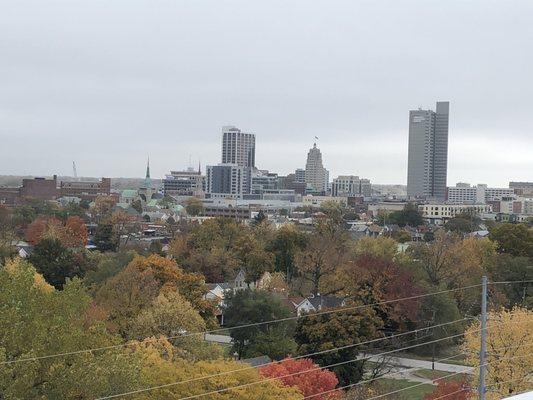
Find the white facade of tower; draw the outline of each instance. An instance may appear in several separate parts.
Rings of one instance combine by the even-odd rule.
[[[255,166],[255,135],[250,133],[245,133],[234,126],[224,126],[222,129],[222,164],[235,164],[243,167],[254,168]]]
[[[324,168],[322,160],[322,156],[320,151],[317,147],[315,142],[312,149],[310,149],[308,153],[305,171],[305,182],[313,191],[320,192],[326,192],[329,178],[329,172]]]

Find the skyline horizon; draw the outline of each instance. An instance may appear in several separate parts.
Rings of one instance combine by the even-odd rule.
[[[154,179],[162,179],[172,171],[183,171],[189,168],[197,169],[199,162],[201,166],[202,174],[205,174],[205,170],[208,165],[218,165],[222,161],[203,163],[201,157],[196,158],[191,155],[187,162],[181,161],[180,167],[170,168],[160,173],[165,168],[157,165],[154,169],[154,161],[158,160],[158,156],[151,153],[146,155],[143,164],[138,164],[142,167],[140,175],[108,174],[78,174],[78,178],[97,178],[106,177],[114,179],[143,179],[146,171],[147,160],[150,158],[150,163],[151,177]],[[330,183],[335,178],[342,175],[354,175],[364,178],[370,179],[372,184],[383,185],[396,185],[407,186],[407,156],[405,162],[405,176],[404,181],[376,181],[370,174],[361,173],[359,169],[355,172],[338,172],[332,173],[332,170],[325,161],[324,166],[330,173]],[[67,172],[69,168],[63,169],[58,169],[62,172],[51,172],[35,173],[30,171],[22,173],[5,173],[1,171],[0,176],[9,177],[22,177],[26,176],[37,177],[52,177],[54,174],[63,177],[74,178],[72,171],[72,161],[76,162],[76,167],[80,169],[77,160],[71,160],[69,166],[71,171]],[[509,182],[518,181],[531,181],[532,179],[509,176],[505,182],[497,184],[491,182],[478,180],[461,179],[453,181],[448,180],[447,186],[454,186],[458,183],[468,183],[474,186],[478,184],[486,184],[490,187],[507,187]],[[303,162],[298,166],[291,170],[276,170],[261,166],[260,161],[258,163],[257,170],[265,170],[283,176],[294,173],[297,168],[305,169],[305,160],[307,153],[313,146],[312,144],[308,149],[297,154],[303,154]],[[331,149],[331,146],[321,147],[321,139],[312,136],[310,142],[317,144],[317,148],[321,151],[323,158],[329,158],[323,149]],[[254,130],[242,129],[246,133],[253,133],[256,137],[256,144],[258,137]],[[231,125],[241,129],[239,126],[227,123],[220,126],[220,128]],[[450,175],[450,165],[448,165],[448,172]],[[260,150],[255,153],[261,155]],[[257,151],[260,146],[256,146]],[[158,171],[155,173],[151,171]]]
[[[0,66],[0,174],[69,174],[74,159],[82,175],[138,176],[148,153],[153,155],[153,175],[160,176],[188,165],[189,154],[204,165],[220,163],[220,127],[231,124],[257,135],[257,166],[283,174],[305,166],[306,154],[317,135],[325,164],[332,177],[344,174],[358,175],[376,182],[407,182],[409,110],[433,108],[436,101],[450,101],[448,185],[461,181],[501,186],[510,180],[533,180],[532,74],[533,52],[523,51],[532,46],[533,26],[528,17],[533,11],[533,2],[521,0],[512,4],[451,1],[421,8],[417,1],[356,2],[339,0],[327,5],[300,0],[267,2],[199,0],[194,2],[164,1],[155,7],[149,0],[120,0],[107,4],[77,0],[49,3],[36,0],[9,1],[0,17],[0,45],[3,57]]]

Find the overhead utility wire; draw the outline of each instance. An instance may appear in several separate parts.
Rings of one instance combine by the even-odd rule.
[[[319,316],[342,312],[346,312],[371,307],[427,297],[445,293],[454,292],[473,288],[481,286],[481,284],[477,284],[458,288],[445,290],[419,295],[383,301],[370,304],[366,304],[350,307],[345,307],[325,310],[314,313],[259,322],[246,324],[230,327],[231,330],[246,328],[287,321],[305,318],[311,318]],[[34,361],[51,358],[95,352],[126,347],[132,345],[131,341],[126,343],[99,347],[59,353],[9,360],[0,362],[0,365]],[[171,336],[160,336],[157,338],[151,337],[143,339],[148,341],[163,338],[168,340],[208,334],[226,330],[226,328],[219,328],[198,332],[194,332]]]

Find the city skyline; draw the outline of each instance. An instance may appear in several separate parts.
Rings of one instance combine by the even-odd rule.
[[[510,180],[531,180],[533,122],[531,118],[533,81],[530,71],[533,55],[523,50],[532,46],[533,28],[527,17],[533,12],[533,2],[515,1],[512,7],[499,3],[452,1],[427,7],[405,0],[385,4],[338,1],[327,7],[300,1],[253,4],[239,0],[226,4],[201,0],[192,4],[164,2],[153,8],[147,0],[132,2],[118,0],[102,8],[98,3],[74,1],[64,4],[25,0],[8,2],[0,16],[0,45],[3,57],[0,67],[0,138],[0,175],[69,175],[74,159],[82,176],[143,177],[145,156],[152,155],[152,176],[161,178],[171,169],[185,169],[190,158],[208,166],[219,162],[220,126],[233,124],[257,137],[256,166],[285,174],[304,167],[306,153],[316,137],[331,177],[349,174],[364,176],[376,183],[407,184],[408,109],[431,108],[435,99],[448,99],[453,105],[448,158],[448,186],[460,181],[502,186]]]

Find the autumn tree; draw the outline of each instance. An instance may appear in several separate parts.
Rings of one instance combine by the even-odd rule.
[[[13,243],[16,243],[17,237],[15,230],[15,225],[12,210],[8,208],[3,205],[0,205],[0,265],[4,264],[6,260],[16,255],[17,254],[17,250]]]
[[[195,334],[206,330],[205,322],[200,315],[185,298],[176,291],[168,291],[159,294],[148,306],[142,309],[132,322],[129,332],[129,338],[140,340],[150,337],[166,337],[175,348],[176,353],[180,358],[194,359],[210,357],[216,355],[220,356],[215,347],[205,342],[202,335]]]
[[[448,231],[460,234],[464,234],[475,231],[479,228],[481,220],[476,214],[468,213],[462,213],[456,215],[445,223],[444,228]]]
[[[257,282],[266,271],[272,271],[274,267],[274,255],[271,253],[266,251],[257,238],[251,234],[246,236],[242,236],[235,242],[235,254],[240,266],[246,272],[246,280],[248,283]]]
[[[273,252],[275,259],[275,270],[284,273],[288,283],[292,282],[293,278],[298,275],[295,263],[296,254],[305,248],[307,238],[305,234],[298,230],[293,224],[282,226],[275,234],[275,236],[268,246],[269,251]]]
[[[203,213],[204,209],[204,208],[203,204],[201,200],[196,198],[189,198],[188,200],[187,198],[185,205],[185,209],[188,215],[195,216],[201,215]]]
[[[481,276],[490,269],[496,258],[494,243],[487,239],[481,239],[470,237],[465,239],[441,231],[436,234],[435,241],[430,244],[423,243],[409,248],[409,253],[415,261],[413,268],[419,268],[426,282],[433,287],[452,289],[478,284],[481,280]],[[479,303],[479,296],[473,291],[464,290],[453,293],[461,310],[467,312],[472,305]]]
[[[98,196],[95,200],[93,205],[90,210],[92,217],[99,222],[100,221],[107,218],[111,215],[116,204],[116,198],[109,196]]]
[[[122,336],[129,337],[134,319],[161,294],[176,292],[189,302],[208,324],[214,324],[215,306],[212,301],[203,299],[207,290],[203,278],[199,275],[185,272],[173,261],[157,255],[151,255],[147,257],[137,256],[119,273],[106,281],[96,294],[96,303],[108,311],[110,320],[115,324]]]
[[[333,390],[339,382],[334,373],[326,369],[322,369],[310,359],[303,358],[299,359],[289,357],[277,362],[270,363],[259,369],[261,376],[268,378],[280,378],[280,381],[286,386],[297,387],[304,396],[313,396],[314,399],[321,400],[331,400],[340,398],[340,392],[329,393],[321,396],[321,393]]]
[[[416,227],[423,224],[423,219],[421,214],[418,209],[417,205],[413,203],[407,203],[402,211],[395,211],[390,213],[386,216],[380,216],[380,223],[382,226],[385,222],[389,224],[396,224],[401,227],[408,226]]]
[[[503,223],[495,226],[491,229],[489,235],[490,239],[497,242],[498,252],[509,254],[516,256],[533,257],[533,228],[529,227],[524,224],[519,224]]]
[[[421,344],[430,341],[439,340],[439,341],[426,345],[418,346],[412,350],[418,354],[427,356],[440,354],[443,351],[457,344],[458,340],[457,338],[444,339],[446,338],[457,335],[465,331],[465,323],[461,321],[462,315],[452,294],[448,293],[441,293],[432,296],[428,296],[420,300],[420,307],[418,311],[417,318],[418,322],[417,327],[420,331],[420,339],[416,344]],[[453,321],[459,321],[456,323],[432,328],[435,326],[446,324]]]
[[[391,302],[391,300],[414,297],[423,293],[422,288],[418,285],[409,270],[398,265],[393,261],[368,254],[363,254],[339,270],[336,277],[344,283],[344,291],[348,296],[364,304],[385,303],[374,308],[386,326],[390,329],[397,329],[416,319],[420,304],[418,299],[410,299],[399,302]],[[383,253],[380,250],[377,254]]]
[[[305,355],[339,348],[339,350],[319,354],[311,357],[317,364],[324,366],[352,360],[354,361],[330,368],[336,375],[341,385],[345,385],[357,382],[361,379],[365,366],[365,361],[357,361],[358,356],[363,350],[368,350],[368,346],[357,346],[358,343],[378,338],[381,334],[382,321],[370,307],[365,307],[358,309],[349,309],[332,313],[315,315],[311,314],[299,319],[295,333],[295,340],[298,346],[298,354]]]
[[[18,362],[24,359],[45,355],[76,351],[91,348],[118,345],[117,338],[109,335],[101,324],[89,322],[85,315],[90,306],[91,300],[78,280],[68,282],[61,291],[57,291],[45,281],[28,262],[18,259],[8,263],[5,268],[0,269],[0,362],[14,362],[1,366],[0,371],[0,393],[8,399],[94,399],[113,391],[120,392],[128,391],[137,384],[139,365],[136,355],[125,355],[119,347],[105,351],[68,356],[44,358],[25,362]]]
[[[84,220],[78,216],[69,216],[67,219],[65,224],[63,236],[61,240],[63,244],[67,247],[84,247],[87,243],[87,237],[88,237],[86,225]]]
[[[398,251],[397,243],[394,239],[384,236],[380,236],[376,237],[363,237],[358,240],[354,248],[355,257],[370,256],[376,259],[393,260]]]
[[[230,334],[233,340],[233,350],[238,354],[240,359],[266,355],[274,359],[280,359],[292,353],[296,347],[292,337],[295,324],[292,320],[274,323],[263,323],[272,320],[287,318],[293,315],[277,296],[262,290],[238,290],[235,294],[228,293],[225,299],[226,306],[224,312],[225,324],[230,330]],[[242,325],[254,324],[259,323],[245,328],[236,328]]]
[[[87,271],[83,280],[85,285],[93,291],[97,290],[106,280],[114,276],[124,269],[133,259],[137,255],[134,251],[120,252],[110,252],[104,253],[96,251],[87,253]]]
[[[134,220],[126,211],[120,209],[113,212],[107,220],[107,222],[111,224],[114,237],[114,241],[116,244],[116,249],[119,250],[122,244],[127,245],[131,235],[133,233],[137,230],[137,226]]]
[[[335,293],[339,288],[339,283],[334,277],[334,272],[347,261],[348,251],[348,237],[346,231],[340,226],[331,221],[325,221],[318,224],[313,232],[309,234],[306,247],[297,253],[295,260],[300,276],[310,284],[310,292],[316,295],[320,293],[325,294]]]
[[[96,230],[93,241],[95,245],[99,250],[103,252],[108,251],[115,251],[118,246],[118,241],[113,229],[113,225],[107,221],[102,221],[97,225]]]
[[[424,397],[424,400],[435,400],[444,398],[448,398],[456,400],[465,400],[473,398],[475,395],[471,388],[466,380],[452,380],[440,379],[436,381],[437,385],[436,389],[432,393],[428,394]]]
[[[533,343],[533,336],[530,331],[533,324],[533,312],[524,308],[516,307],[510,310],[503,309],[488,313],[488,323],[486,339],[487,349],[486,385],[489,389],[486,396],[488,400],[496,400],[531,389],[530,375],[533,370],[533,354],[531,350]],[[468,362],[472,365],[479,365],[478,355],[480,348],[480,323],[475,321],[465,332],[464,350],[469,354]],[[474,375],[474,387],[478,384],[478,376]]]
[[[190,397],[196,397],[214,391],[221,391],[220,393],[206,398],[215,398],[237,400],[304,400],[301,393],[296,387],[287,387],[277,380],[266,381],[262,378],[257,370],[237,362],[233,361],[216,360],[192,362],[181,358],[176,352],[176,348],[163,338],[156,340],[150,340],[134,343],[129,347],[133,354],[141,356],[140,386],[146,387],[164,385],[162,389],[152,391],[138,398],[144,400],[171,400]],[[186,384],[170,384],[187,380]],[[231,390],[234,386],[243,386],[239,389]],[[216,375],[212,378],[200,379],[212,375]]]
[[[514,257],[508,254],[500,254],[496,259],[490,271],[491,279],[495,281],[510,281],[516,283],[495,286],[493,290],[504,294],[508,303],[506,305],[511,307],[518,305],[529,308],[533,308],[533,259],[526,257]]]
[[[189,234],[183,234],[176,236],[169,246],[169,254],[188,271],[202,273],[208,282],[219,282],[233,279],[240,267],[245,270],[248,282],[257,281],[265,271],[274,269],[274,257],[266,248],[266,242],[262,236],[266,236],[269,229],[264,223],[257,225],[253,230],[229,218],[215,218],[206,221],[192,230]]]
[[[82,260],[82,256],[74,253],[62,245],[58,239],[42,239],[34,248],[28,259],[34,265],[38,272],[42,274],[48,283],[59,289],[65,284],[67,278],[71,278],[82,274],[81,266]]]
[[[41,240],[45,238],[61,240],[64,235],[64,229],[63,225],[60,220],[54,217],[42,216],[36,219],[31,223],[27,226],[25,234],[27,242],[34,245]]]

